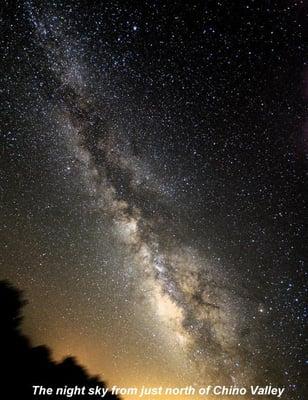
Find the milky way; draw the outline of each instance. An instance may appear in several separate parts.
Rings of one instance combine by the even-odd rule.
[[[67,4],[50,5],[26,1],[22,7],[22,19],[30,33],[23,60],[26,67],[24,88],[15,87],[16,114],[20,103],[34,131],[30,147],[35,155],[43,142],[53,143],[53,167],[66,174],[61,186],[72,187],[90,219],[95,218],[96,233],[92,245],[95,250],[94,272],[89,273],[99,293],[106,288],[106,279],[117,271],[116,291],[125,293],[129,316],[138,325],[152,332],[141,340],[133,338],[136,360],[143,351],[154,360],[153,350],[144,343],[159,340],[159,352],[166,355],[166,364],[172,365],[171,381],[201,384],[247,385],[274,382],[286,384],[296,397],[298,371],[290,366],[302,363],[296,342],[287,357],[288,337],[293,334],[287,318],[294,305],[299,326],[302,320],[301,289],[296,293],[297,282],[287,264],[294,265],[298,276],[302,276],[302,257],[296,241],[302,229],[298,203],[301,199],[297,185],[301,180],[302,147],[296,152],[296,144],[277,145],[276,136],[282,126],[295,126],[290,107],[301,116],[300,95],[293,88],[275,89],[280,93],[288,90],[287,105],[268,92],[257,91],[258,82],[266,87],[266,72],[242,65],[253,56],[250,49],[238,48],[237,38],[230,39],[220,26],[220,11],[209,9],[191,30],[191,48],[182,38],[183,56],[189,54],[187,65],[179,71],[172,54],[176,34],[185,36],[185,14],[186,6],[174,12],[174,32],[170,31],[170,42],[161,37],[154,46],[146,35],[159,21],[123,6],[107,4],[97,11]],[[161,42],[168,49],[160,61],[170,64],[170,71],[160,72],[169,83],[155,83],[155,72],[147,71],[146,53]],[[288,19],[275,20],[276,7],[268,17],[276,21],[272,31],[286,32]],[[269,42],[264,38],[264,52],[256,45],[254,62],[265,61]],[[120,45],[127,40],[128,46],[124,49],[113,47],[112,40],[104,35],[105,24],[115,35],[114,41]],[[243,15],[243,21],[253,28],[259,41],[258,21]],[[271,64],[278,65],[284,51],[279,48],[279,37],[273,51],[277,57]],[[99,240],[111,241],[107,258],[99,249]],[[65,197],[65,209],[76,208],[75,194]],[[226,64],[218,75],[209,66],[217,55],[216,62]],[[142,360],[134,368],[138,385],[142,383]],[[272,360],[271,348],[277,348],[277,360],[283,363],[281,370]],[[283,81],[289,70],[279,70],[273,80]],[[210,44],[219,28],[218,46],[210,50]],[[92,308],[99,314],[104,312],[96,299]],[[96,271],[103,262],[113,267],[105,267],[102,276]],[[17,283],[24,279],[24,273],[16,270]],[[198,65],[207,65],[208,71],[200,75]],[[111,332],[116,332],[118,323],[109,321]],[[134,338],[137,330],[128,325],[129,335]],[[134,43],[146,43],[144,54]],[[117,380],[117,374],[103,371],[105,375]],[[167,32],[167,14],[163,14],[163,24]],[[83,277],[80,266],[73,275]],[[233,48],[234,59],[228,56],[229,47]],[[177,28],[178,18],[184,23],[183,28]],[[283,181],[292,182],[286,191]],[[44,334],[38,338],[33,334],[35,340],[44,341]],[[202,131],[206,139],[195,138]],[[71,298],[78,297],[78,282],[76,290]],[[247,95],[247,105],[239,99]],[[30,220],[35,212],[27,210]],[[301,88],[296,77],[294,87]],[[297,336],[301,328],[293,326]],[[247,60],[240,53],[247,50]],[[223,52],[223,62],[219,58],[218,52]],[[99,301],[108,303],[102,294]],[[208,37],[204,43],[198,35]],[[229,78],[226,72],[232,62]],[[85,248],[81,245],[75,257]],[[44,278],[32,277],[34,282]],[[53,259],[53,250],[47,257]],[[111,303],[117,303],[110,294]]]

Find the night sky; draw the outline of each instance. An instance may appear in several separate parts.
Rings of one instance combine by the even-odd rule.
[[[99,1],[7,1],[1,3],[0,53],[1,57],[0,88],[1,119],[0,176],[1,197],[0,278],[9,280],[24,291],[29,302],[25,309],[24,330],[34,344],[48,344],[57,360],[71,353],[92,373],[100,374],[108,383],[121,386],[211,384],[241,385],[260,384],[280,385],[287,388],[286,400],[303,400],[304,339],[306,276],[304,267],[306,242],[304,220],[308,212],[304,197],[307,165],[308,133],[304,102],[308,90],[304,40],[307,10],[302,1]]]

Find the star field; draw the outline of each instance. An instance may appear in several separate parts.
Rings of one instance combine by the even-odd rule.
[[[304,36],[307,11],[303,2],[250,1],[237,2],[213,1],[196,2],[161,1],[141,2],[34,1],[4,2],[1,15],[1,157],[1,278],[7,278],[24,290],[29,301],[23,327],[34,343],[48,343],[57,359],[72,353],[93,373],[101,374],[108,382],[122,386],[212,384],[238,385],[271,384],[287,387],[288,400],[304,399],[304,330],[306,321],[305,218],[307,207],[304,196],[307,180],[307,135],[304,98],[307,91]]]

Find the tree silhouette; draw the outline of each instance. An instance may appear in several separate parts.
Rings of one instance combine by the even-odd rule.
[[[75,395],[71,397],[76,400],[83,399],[90,399],[97,400],[102,398],[101,395],[87,395],[88,388],[97,386],[101,388],[106,388],[106,384],[97,377],[91,377],[83,367],[79,365],[74,357],[67,357],[63,361],[58,363],[52,360],[49,348],[45,346],[32,347],[28,338],[21,333],[22,307],[27,303],[23,298],[22,292],[14,287],[8,281],[0,281],[0,328],[1,380],[0,397],[6,400],[14,398],[25,400],[40,398],[57,399],[66,399],[72,396],[62,395],[43,395],[33,394],[33,386],[37,385],[52,388],[54,394],[57,387],[85,387],[85,395]],[[103,399],[112,400],[119,400],[119,397],[108,392]]]

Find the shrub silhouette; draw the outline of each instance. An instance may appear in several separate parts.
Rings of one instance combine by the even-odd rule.
[[[37,399],[67,399],[68,397],[64,395],[48,395],[42,396],[33,394],[33,385],[40,385],[53,388],[66,386],[71,387],[76,385],[79,387],[85,387],[85,394],[88,388],[98,386],[102,388],[106,388],[106,384],[97,378],[89,376],[85,369],[79,365],[74,357],[69,357],[58,363],[52,360],[49,348],[45,346],[32,347],[28,338],[21,333],[20,325],[22,320],[22,308],[26,303],[22,296],[22,292],[14,287],[8,281],[0,281],[0,332],[1,366],[1,379],[0,398],[5,400],[18,399],[22,400]],[[74,399],[90,399],[97,400],[102,398],[101,396],[89,395],[77,395],[72,397]],[[104,399],[111,400],[119,400],[119,397],[108,392]]]

